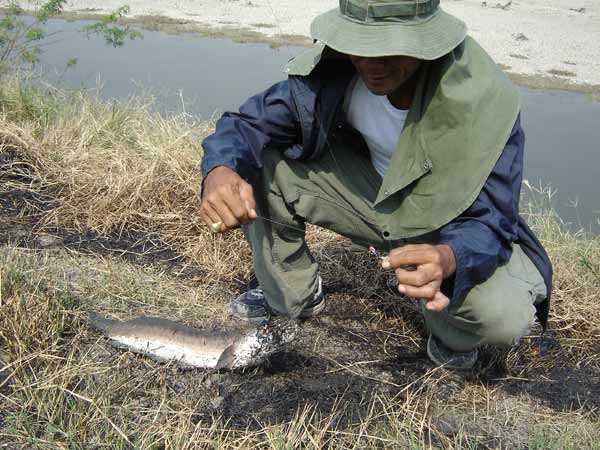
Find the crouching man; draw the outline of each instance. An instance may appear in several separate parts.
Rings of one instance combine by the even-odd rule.
[[[307,318],[319,313],[325,304],[318,267],[305,242],[305,223],[314,224],[334,231],[365,247],[373,246],[386,255],[381,268],[395,272],[401,294],[422,299],[422,308],[429,334],[428,354],[434,363],[457,369],[469,369],[475,364],[480,345],[512,346],[528,331],[536,314],[543,325],[547,319],[552,271],[549,258],[518,212],[522,176],[524,136],[519,119],[520,106],[518,92],[485,52],[469,35],[463,22],[440,9],[438,0],[340,0],[340,6],[315,18],[310,29],[316,45],[287,64],[288,79],[249,99],[237,113],[225,113],[216,125],[216,132],[204,140],[202,218],[213,231],[223,233],[242,225],[252,248],[255,273],[261,287],[244,293],[230,305],[232,312],[243,319],[256,321],[273,314]]]

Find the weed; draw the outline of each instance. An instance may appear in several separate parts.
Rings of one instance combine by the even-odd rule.
[[[200,327],[241,327],[226,316],[226,304],[251,277],[250,253],[241,233],[214,237],[197,218],[201,138],[212,130],[211,123],[198,123],[185,114],[163,117],[150,111],[148,98],[133,98],[124,103],[107,103],[80,93],[66,93],[5,77],[0,87],[0,196],[28,191],[17,214],[0,217],[2,225],[32,226],[32,233],[63,232],[109,238],[122,245],[101,254],[77,252],[73,248],[35,249],[6,245],[0,248],[0,445],[8,448],[273,449],[381,449],[594,448],[598,440],[598,394],[600,298],[600,238],[568,232],[546,202],[527,204],[523,211],[554,262],[555,276],[550,322],[562,345],[545,359],[538,354],[534,334],[505,355],[507,370],[500,378],[477,374],[463,378],[429,365],[422,350],[425,334],[419,309],[387,288],[387,280],[366,253],[353,252],[349,242],[332,233],[309,226],[309,240],[329,292],[329,312],[305,325],[306,337],[266,367],[240,373],[186,372],[114,349],[86,325],[87,310],[121,318],[152,314]],[[120,257],[134,248],[148,248],[149,257],[157,247],[166,248],[186,266],[201,268],[193,278],[174,277],[163,259],[142,267]],[[124,236],[138,236],[141,240],[127,243]]]
[[[44,40],[56,33],[49,34],[45,29],[48,19],[61,15],[67,0],[47,0],[40,2],[30,2],[27,6],[33,6],[33,10],[26,12],[18,1],[10,0],[3,10],[0,20],[0,73],[24,67],[30,68],[38,62],[41,53]],[[112,13],[100,17],[98,22],[86,26],[83,31],[89,34],[101,34],[105,39],[106,43],[116,47],[123,45],[126,38],[134,39],[143,37],[139,31],[130,29],[128,25],[122,23],[121,19],[129,10],[128,6],[122,6]],[[67,67],[74,65],[74,59],[67,61]]]

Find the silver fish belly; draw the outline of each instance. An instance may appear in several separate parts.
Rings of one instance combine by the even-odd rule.
[[[245,334],[233,332],[225,333],[206,332],[168,320],[149,317],[143,317],[123,322],[104,318],[92,313],[90,317],[91,325],[110,338],[113,346],[143,354],[160,361],[175,361],[180,367],[193,368],[236,369],[254,366],[263,362],[268,356],[277,351],[293,340],[299,327],[296,322],[285,319],[280,319],[265,323]]]

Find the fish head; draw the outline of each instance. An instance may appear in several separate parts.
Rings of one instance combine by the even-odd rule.
[[[291,343],[296,337],[300,329],[299,321],[283,317],[276,317],[264,321],[257,327],[256,332],[257,338],[263,341],[263,346],[276,348],[278,350],[283,346]]]
[[[255,329],[240,338],[224,350],[220,357],[216,367],[218,369],[236,369],[256,366],[262,363],[271,355],[283,349],[295,339],[301,329],[298,321],[286,318],[273,318],[263,322]]]

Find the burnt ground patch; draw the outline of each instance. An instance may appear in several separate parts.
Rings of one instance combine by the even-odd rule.
[[[70,340],[79,342],[75,357],[69,356],[73,345],[65,345],[61,357],[78,364],[92,364],[99,368],[76,376],[67,388],[75,392],[99,392],[115,413],[124,414],[128,411],[151,411],[152,427],[168,423],[175,411],[183,411],[192,424],[222,423],[237,433],[259,432],[270,426],[280,427],[294,421],[302,409],[310,407],[319,417],[330,417],[331,426],[338,430],[350,430],[380,414],[382,423],[372,424],[374,435],[392,427],[396,416],[386,417],[387,411],[373,413],[373,399],[392,399],[395,408],[420,423],[431,446],[443,448],[443,439],[460,440],[461,435],[481,436],[474,448],[507,448],[522,449],[536,420],[551,411],[564,414],[580,409],[593,413],[598,405],[598,373],[591,367],[577,368],[575,359],[558,350],[543,358],[535,352],[533,339],[526,340],[520,348],[508,352],[490,348],[483,349],[477,370],[467,374],[457,374],[433,367],[425,352],[426,334],[418,306],[412,301],[399,298],[383,285],[372,294],[361,296],[336,284],[332,290],[327,282],[328,303],[324,313],[304,323],[302,335],[290,348],[271,357],[266,365],[245,371],[213,373],[201,370],[180,370],[173,364],[156,363],[144,357],[111,348],[109,342],[87,328],[81,316],[64,335]],[[39,361],[35,369],[50,372],[61,367],[60,361]],[[203,318],[207,322],[223,320],[217,311]],[[513,423],[505,424],[507,411],[515,418]],[[5,386],[3,394],[12,396],[11,388]],[[540,403],[548,408],[535,415]],[[233,293],[239,286],[228,286]],[[484,415],[474,421],[474,414]]]
[[[61,248],[78,252],[92,256],[117,256],[130,263],[142,266],[158,265],[173,277],[183,279],[201,279],[207,275],[208,270],[190,262],[170,245],[155,234],[131,231],[126,228],[106,236],[89,230],[81,232],[76,230],[41,226],[41,222],[44,212],[52,208],[52,202],[49,198],[32,191],[17,189],[0,193],[0,245],[12,245],[34,249],[44,249]]]
[[[483,349],[476,370],[466,374],[435,371],[426,354],[425,347],[427,335],[417,302],[400,297],[388,280],[377,278],[369,288],[361,287],[352,277],[363,272],[375,271],[372,262],[357,269],[349,259],[348,275],[337,276],[337,271],[324,280],[328,304],[325,313],[305,323],[303,336],[288,350],[275,355],[262,367],[242,372],[214,374],[199,370],[183,371],[173,366],[151,362],[139,355],[125,355],[102,342],[104,364],[119,366],[114,375],[127,380],[114,390],[110,400],[117,408],[124,393],[137,399],[136,403],[148,409],[159,409],[164,402],[159,392],[168,392],[173,402],[194,403],[194,408],[189,413],[193,423],[210,422],[217,416],[230,428],[242,432],[290,422],[307,406],[323,417],[333,415],[332,425],[339,429],[349,429],[372,414],[373,399],[382,397],[408,404],[418,397],[417,412],[423,415],[430,408],[431,422],[428,426],[452,438],[466,432],[474,436],[487,436],[480,448],[521,448],[528,435],[527,423],[508,432],[484,423],[472,423],[467,411],[477,399],[466,405],[470,394],[476,399],[497,391],[497,402],[505,408],[522,409],[521,399],[526,398],[559,413],[582,410],[596,415],[600,404],[599,371],[592,365],[581,364],[581,360],[560,348],[543,357],[536,350],[535,338],[531,338],[516,350],[506,351],[490,348]],[[209,271],[192,263],[155,235],[124,230],[118,234],[102,236],[92,232],[39,228],[40,212],[50,205],[45,198],[28,191],[13,191],[0,197],[0,245],[14,244],[31,249],[75,252],[92,258],[109,255],[139,267],[154,266],[175,280],[190,280],[192,284],[200,284]],[[228,291],[239,292],[257,285],[251,274],[229,282]],[[339,247],[325,249],[331,260],[343,260],[349,257]]]
[[[501,387],[510,394],[521,394],[525,393],[532,397],[539,399],[542,403],[558,411],[568,412],[574,410],[583,409],[596,413],[600,408],[600,370],[592,368],[562,367],[555,367],[548,369],[531,369],[526,372],[526,378],[521,380],[507,380]]]
[[[475,370],[467,373],[453,373],[443,370],[439,378],[444,380],[443,384],[425,377],[433,368],[425,352],[426,332],[421,322],[412,323],[414,332],[404,335],[395,331],[408,325],[402,319],[416,314],[412,307],[389,308],[386,304],[374,306],[375,315],[385,310],[388,314],[374,325],[372,313],[365,312],[364,303],[353,297],[334,295],[325,315],[305,323],[305,335],[295,346],[294,350],[274,355],[268,364],[251,372],[226,375],[221,386],[222,405],[221,414],[238,427],[243,428],[292,420],[299,407],[311,403],[323,414],[330,414],[335,407],[345,413],[337,418],[340,424],[356,423],[366,416],[370,399],[379,394],[393,397],[403,394],[409,384],[413,390],[428,389],[434,390],[437,401],[451,403],[462,396],[462,391],[485,386],[488,390],[503,392],[508,395],[500,402],[509,402],[524,395],[557,412],[583,410],[597,415],[600,398],[600,374],[596,368],[577,367],[555,353],[542,357],[532,352],[534,338],[519,347],[509,350],[483,347]],[[489,442],[492,447],[510,438],[504,435],[496,444]]]
[[[241,429],[262,427],[266,424],[275,424],[292,420],[300,409],[309,404],[320,414],[324,416],[336,411],[341,412],[336,417],[336,424],[343,427],[359,422],[368,415],[371,402],[374,396],[381,395],[395,397],[402,394],[408,384],[414,383],[414,389],[418,389],[418,384],[425,382],[419,379],[432,367],[427,358],[423,346],[405,342],[396,336],[388,334],[369,323],[369,316],[364,314],[364,304],[349,296],[334,295],[324,314],[304,323],[304,330],[301,337],[290,350],[273,355],[266,365],[250,371],[222,375],[220,389],[222,400],[220,413],[231,425]]]

